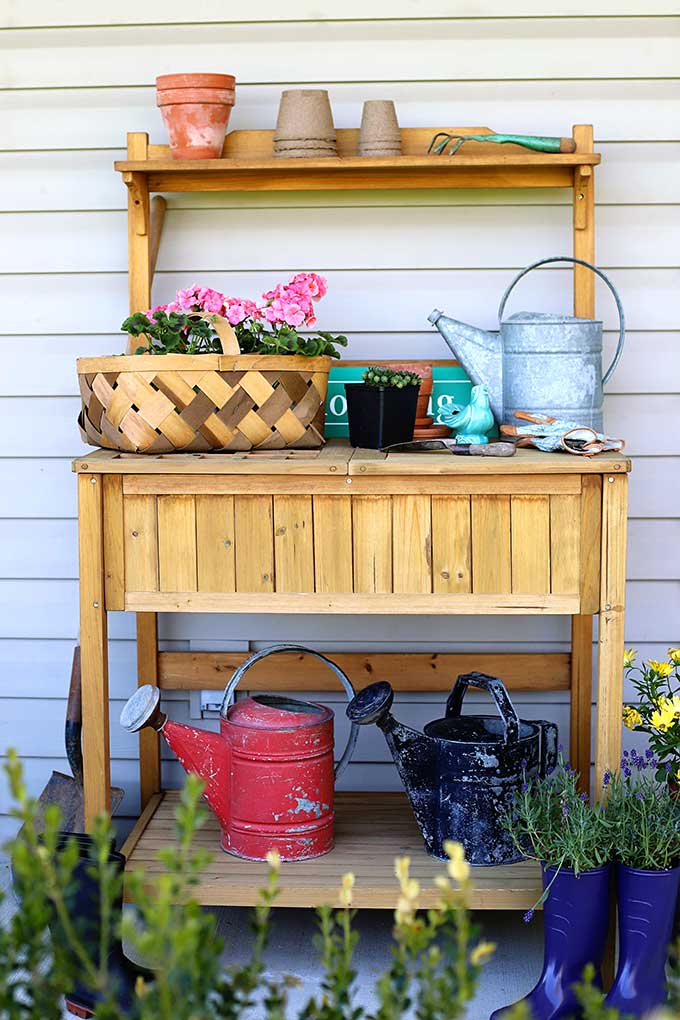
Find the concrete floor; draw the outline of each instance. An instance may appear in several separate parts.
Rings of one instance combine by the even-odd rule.
[[[539,914],[530,925],[523,925],[520,913],[480,912],[477,916],[485,938],[497,943],[496,953],[484,970],[478,994],[468,1010],[469,1020],[486,1020],[492,1011],[517,999],[528,992],[539,975],[542,958],[542,922]],[[301,984],[290,992],[289,1017],[294,1017],[310,996],[318,990],[318,968],[312,942],[315,931],[315,917],[312,911],[281,908],[275,911],[270,944],[266,959],[271,977],[295,976]],[[362,911],[356,920],[360,938],[356,954],[357,984],[357,1003],[370,1010],[376,1006],[374,988],[377,978],[389,964],[391,937],[391,914],[386,911]],[[213,910],[217,933],[225,942],[225,963],[246,962],[250,939],[249,910],[244,908],[221,908]],[[0,862],[0,887],[8,894],[0,910],[0,924],[9,917],[14,906],[8,866]],[[250,1020],[261,1020],[261,1013],[255,1009]]]

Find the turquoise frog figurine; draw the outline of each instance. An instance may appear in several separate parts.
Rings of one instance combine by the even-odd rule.
[[[487,388],[483,385],[476,385],[472,387],[470,404],[466,405],[450,404],[449,409],[440,411],[440,420],[455,431],[457,444],[461,445],[480,444],[488,444],[488,435],[494,426],[494,418],[490,406]]]

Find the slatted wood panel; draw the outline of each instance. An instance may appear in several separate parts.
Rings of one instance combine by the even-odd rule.
[[[593,569],[597,571],[598,534],[591,535],[600,479],[582,495],[560,491],[564,481],[556,478],[554,494],[517,491],[461,495],[465,480],[458,480],[454,494],[427,494],[427,488],[441,488],[441,478],[412,479],[415,494],[389,492],[347,495],[342,479],[292,479],[277,493],[278,479],[180,477],[177,482],[149,474],[123,481],[123,512],[111,501],[112,522],[124,520],[125,592],[282,594],[511,595],[578,596],[583,528],[590,529],[584,540]],[[105,553],[111,560],[111,597],[120,600],[121,543],[112,534]],[[186,492],[190,488],[258,489],[257,493]],[[183,494],[173,495],[168,491],[176,484]],[[128,490],[143,487],[144,495]],[[163,494],[150,495],[156,486]],[[588,589],[595,587],[594,575]]]
[[[359,908],[390,908],[396,906],[397,884],[394,875],[394,857],[404,855],[411,857],[411,875],[421,882],[420,905],[427,908],[438,901],[433,877],[445,873],[445,865],[429,857],[424,851],[420,834],[404,794],[339,794],[336,800],[335,849],[327,855],[308,861],[281,865],[281,892],[277,900],[278,906],[313,907],[325,904],[336,905],[340,879],[347,870],[355,873],[354,905]],[[205,825],[196,835],[196,845],[211,852],[214,858],[191,893],[199,902],[212,905],[249,906],[255,904],[266,873],[266,864],[241,860],[219,850],[219,826],[211,813]],[[529,909],[540,895],[541,883],[539,865],[528,861],[512,865],[473,869],[472,907],[479,909]],[[179,795],[173,791],[153,800],[123,848],[128,860],[127,870],[141,869],[151,878],[163,872],[163,866],[157,859],[158,850],[173,843],[174,835],[174,813]]]

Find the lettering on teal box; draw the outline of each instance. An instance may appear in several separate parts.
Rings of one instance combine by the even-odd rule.
[[[345,366],[341,364],[332,366],[329,379],[325,416],[325,438],[348,437],[347,405],[344,387],[346,383],[361,382],[363,373],[368,367],[368,362],[365,366]],[[462,367],[456,364],[448,366],[433,366],[433,389],[427,413],[433,416],[436,424],[442,424],[439,414],[451,403],[465,405],[470,401],[471,383]]]

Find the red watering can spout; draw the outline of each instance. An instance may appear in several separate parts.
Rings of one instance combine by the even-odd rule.
[[[147,727],[161,733],[185,770],[200,777],[205,784],[204,796],[223,828],[228,822],[228,798],[229,752],[228,745],[220,734],[173,722],[160,708],[160,690],[151,685],[142,685],[123,707],[120,719],[121,725],[129,732],[136,732]]]

